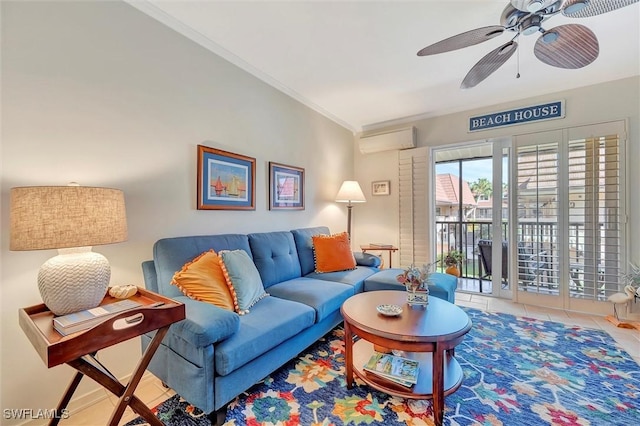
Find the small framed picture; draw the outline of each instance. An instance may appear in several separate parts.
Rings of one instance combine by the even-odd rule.
[[[376,196],[383,195],[390,195],[390,181],[388,180],[386,181],[373,181],[372,184],[372,195]]]
[[[269,210],[304,210],[304,169],[277,163],[269,162]]]
[[[255,210],[255,158],[245,156],[221,150],[198,145],[197,162],[197,209],[202,210]]]

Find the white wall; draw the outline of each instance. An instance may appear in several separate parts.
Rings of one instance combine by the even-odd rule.
[[[65,185],[72,180],[85,185],[116,187],[125,192],[129,230],[128,242],[93,248],[107,257],[112,265],[112,284],[143,284],[140,262],[152,257],[152,245],[158,238],[182,235],[285,230],[297,227],[327,225],[334,231],[344,231],[346,223],[345,207],[332,202],[342,180],[353,178],[353,134],[124,3],[118,2],[2,2],[2,143],[1,252],[1,408],[54,408],[73,373],[69,366],[47,369],[17,324],[19,308],[42,303],[36,285],[38,267],[56,252],[50,250],[39,252],[9,252],[9,195],[10,187],[32,185]],[[199,143],[257,158],[256,211],[196,211],[196,147]],[[306,168],[306,209],[302,211],[268,211],[268,161]],[[129,374],[139,356],[139,344],[137,338],[101,353],[102,360],[120,376]],[[80,395],[96,387],[82,386]]]
[[[640,170],[637,166],[640,152],[640,77],[625,79],[523,100],[424,120],[404,122],[388,129],[404,127],[412,125],[417,127],[417,147],[431,147],[508,137],[516,135],[624,119],[629,119],[628,155],[629,165],[629,195],[630,261],[640,264],[640,192],[636,190],[640,182]],[[398,243],[398,168],[397,151],[368,154],[360,154],[355,146],[355,160],[356,178],[364,188],[370,187],[371,180],[391,180],[391,197],[372,197],[365,192],[368,202],[354,207],[354,226],[357,232],[356,245],[376,241]],[[565,99],[566,115],[563,119],[468,133],[468,117],[552,101]],[[397,266],[397,252],[394,262]]]

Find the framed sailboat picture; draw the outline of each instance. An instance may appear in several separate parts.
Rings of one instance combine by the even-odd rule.
[[[269,210],[304,210],[304,169],[277,163],[269,162]]]
[[[255,210],[255,158],[250,157],[204,146],[198,144],[197,161],[197,209],[202,210]]]

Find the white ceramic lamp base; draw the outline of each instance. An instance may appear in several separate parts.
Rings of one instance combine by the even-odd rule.
[[[44,304],[56,315],[62,315],[96,307],[100,304],[106,293],[110,279],[110,267],[108,261],[103,255],[91,251],[91,247],[82,247],[69,249],[60,249],[58,255],[50,259],[41,266],[38,276],[38,285]]]

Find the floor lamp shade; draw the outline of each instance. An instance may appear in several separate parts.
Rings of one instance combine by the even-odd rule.
[[[45,305],[57,316],[98,306],[106,293],[110,278],[110,267],[106,257],[91,251],[91,246],[122,242],[127,240],[126,212],[123,192],[116,189],[76,186],[12,187],[10,197],[10,251],[58,249],[60,253],[43,264],[38,274],[38,286]]]
[[[357,181],[344,181],[340,188],[335,200],[337,202],[341,202],[348,203],[347,207],[348,211],[347,224],[347,232],[351,237],[351,217],[352,203],[366,202],[366,199]]]

